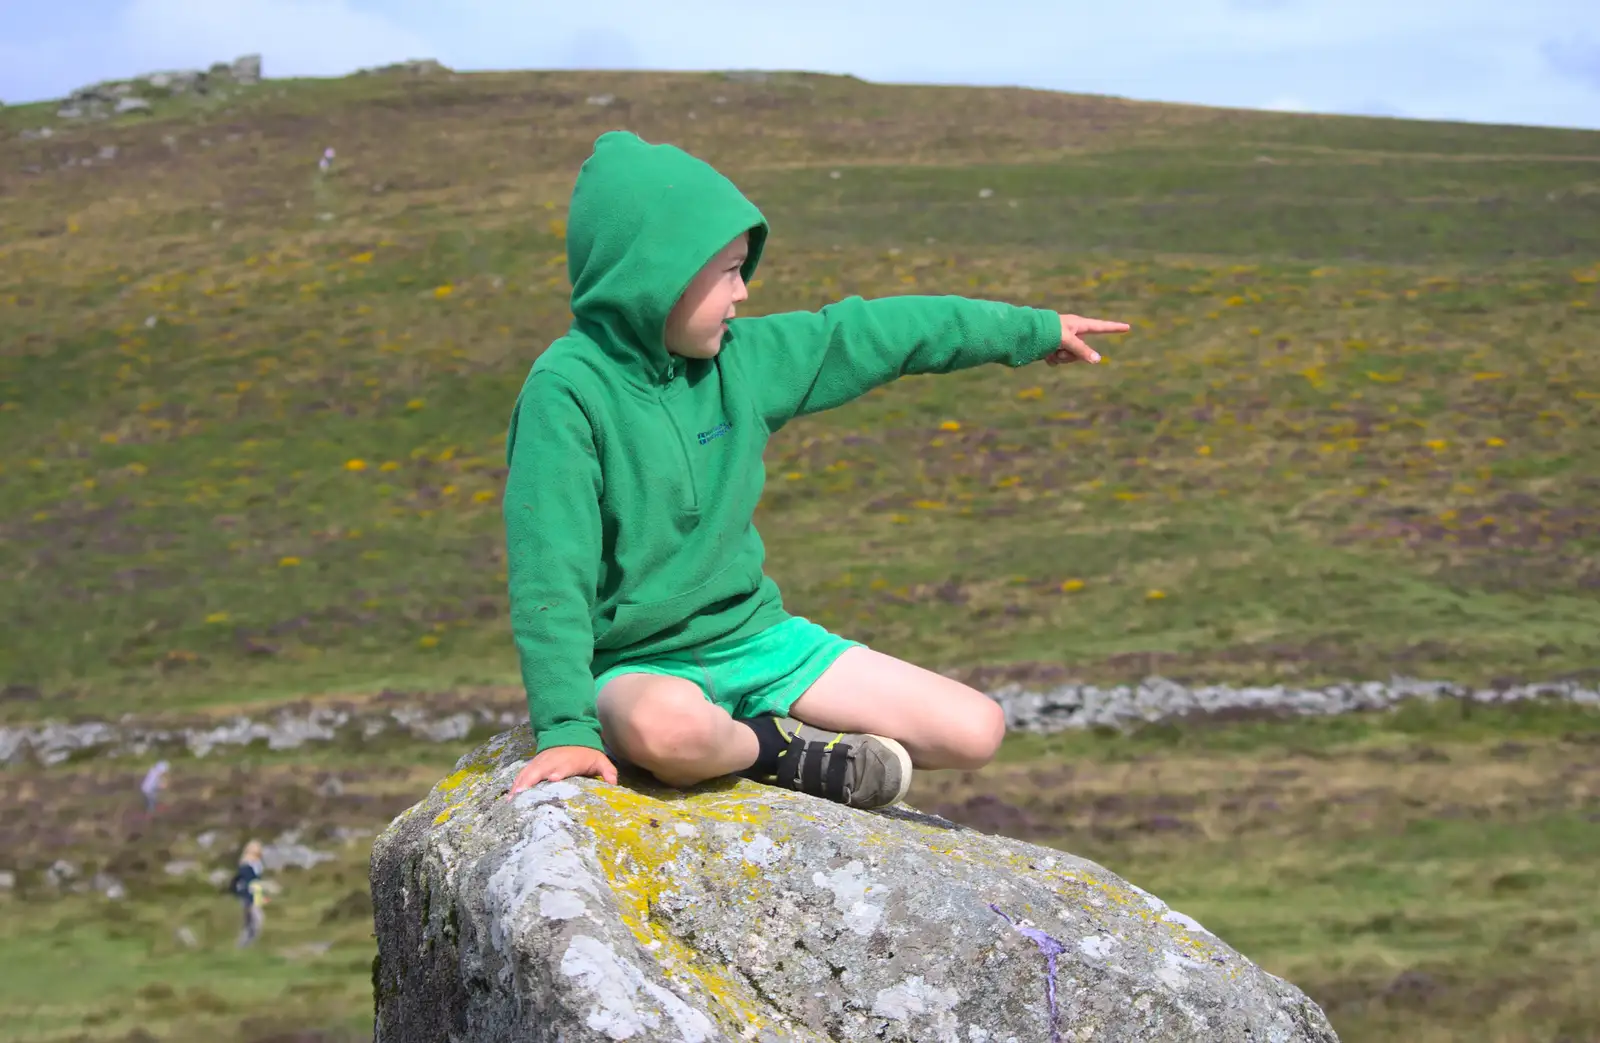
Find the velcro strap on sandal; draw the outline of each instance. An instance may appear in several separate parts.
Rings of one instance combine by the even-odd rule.
[[[828,752],[829,761],[827,768],[824,795],[831,800],[842,802],[847,801],[846,782],[851,760],[843,746],[836,746]]]
[[[799,789],[799,773],[803,756],[802,751],[802,744],[791,742],[788,748],[778,757],[779,765],[777,779],[780,786],[791,789]]]
[[[804,758],[801,777],[801,791],[812,795],[823,796],[823,775],[824,761],[829,755],[823,742],[811,741],[804,744]]]

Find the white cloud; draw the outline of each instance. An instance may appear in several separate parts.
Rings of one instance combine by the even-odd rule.
[[[123,45],[149,68],[200,67],[248,53],[264,54],[264,70],[268,76],[345,74],[358,67],[429,56],[430,43],[426,37],[383,16],[351,7],[343,0],[131,0],[121,19]]]

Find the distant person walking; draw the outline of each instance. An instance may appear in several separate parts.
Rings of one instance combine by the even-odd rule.
[[[144,796],[147,814],[152,816],[158,808],[161,791],[165,789],[168,783],[169,762],[161,760],[148,770],[141,784],[141,791]]]
[[[263,907],[267,901],[263,884],[262,846],[258,841],[251,840],[245,846],[241,854],[238,868],[230,886],[231,892],[241,901],[243,916],[243,927],[237,943],[238,947],[244,947],[253,943],[260,933],[264,920]]]

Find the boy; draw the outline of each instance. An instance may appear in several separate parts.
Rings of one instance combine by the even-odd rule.
[[[722,174],[678,149],[612,131],[599,137],[574,186],[566,238],[574,325],[533,364],[510,422],[505,500],[511,618],[538,747],[510,791],[576,775],[618,780],[611,752],[677,788],[734,773],[864,808],[891,804],[906,794],[913,769],[976,768],[990,761],[1004,734],[1004,717],[996,702],[963,684],[848,641],[784,610],[777,586],[763,574],[764,546],[751,520],[764,482],[763,450],[769,436],[795,417],[839,406],[903,374],[946,372],[986,363],[1100,361],[1078,335],[1127,331],[1125,324],[956,297],[851,298],[814,311],[735,319],[767,239],[764,216]]]
[[[263,873],[264,866],[262,846],[257,840],[249,840],[241,853],[237,870],[229,885],[230,890],[241,902],[243,925],[236,944],[240,948],[250,946],[258,937],[264,923],[264,906],[268,900],[264,890]]]

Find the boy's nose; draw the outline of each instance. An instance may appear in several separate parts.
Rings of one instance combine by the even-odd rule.
[[[740,277],[736,282],[734,293],[732,299],[734,303],[739,303],[748,299],[748,291],[745,281]]]

